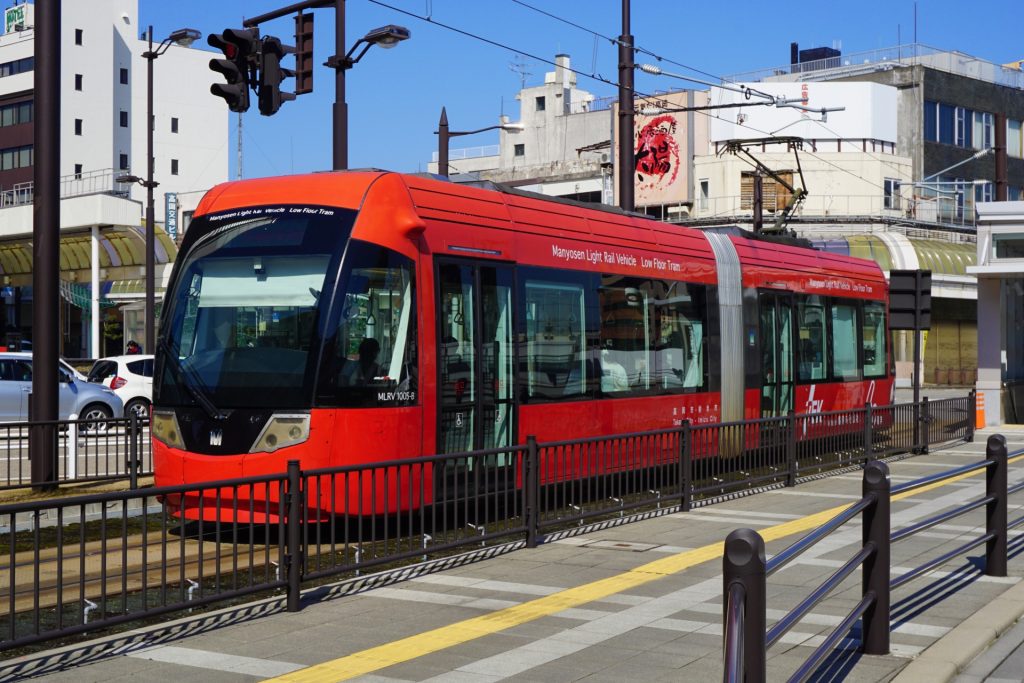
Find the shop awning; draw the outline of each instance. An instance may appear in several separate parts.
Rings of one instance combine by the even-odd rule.
[[[145,265],[145,240],[142,228],[109,228],[101,230],[99,240],[99,259],[101,268]],[[91,267],[91,235],[87,233],[61,235],[59,256],[61,273],[72,271],[88,271]],[[33,246],[31,238],[0,242],[0,275],[23,275],[32,273]],[[155,263],[160,264],[172,262],[177,254],[176,244],[164,230],[157,228],[155,235]]]
[[[877,235],[866,234],[837,238],[811,240],[815,247],[825,251],[874,260],[885,272],[903,267],[899,264],[915,261],[921,269],[931,270],[934,276],[967,276],[966,267],[975,265],[976,257],[976,245],[972,243],[957,243],[934,239],[898,236],[890,234],[888,239],[883,239]],[[893,249],[908,249],[909,253],[893,254]]]
[[[91,300],[91,285],[75,283],[62,280],[60,282],[60,292],[62,297],[68,302],[77,307],[87,311],[91,310],[92,301]],[[117,305],[117,302],[111,300],[103,296],[101,286],[101,296],[99,302],[101,308],[109,308]]]

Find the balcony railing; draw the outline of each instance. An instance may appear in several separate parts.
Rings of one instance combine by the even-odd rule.
[[[485,146],[480,146],[452,149],[449,150],[449,160],[454,160],[498,156],[500,153],[500,145],[487,145]],[[432,155],[432,161],[436,163],[438,160],[438,154],[435,150]]]
[[[809,194],[795,211],[794,216],[801,219],[825,218],[830,219],[851,219],[903,221],[933,223],[939,226],[949,226],[974,229],[976,216],[973,203],[969,198],[961,204],[953,196],[921,197],[866,195],[823,195]],[[749,195],[741,195],[698,198],[694,203],[694,209],[691,218],[703,221],[719,218],[724,220],[752,216],[752,201]],[[772,220],[783,208],[788,198],[781,196],[775,197],[767,196],[764,200],[765,221]]]
[[[920,65],[954,74],[1015,88],[1024,88],[1024,72],[997,64],[959,52],[939,49],[920,44],[907,44],[887,48],[848,54],[791,65],[790,64],[731,75],[722,80],[730,82],[751,82],[769,80],[813,80],[831,76],[845,76],[900,66]]]
[[[123,196],[128,196],[130,184],[118,183],[114,180],[120,176],[128,174],[130,170],[109,168],[64,176],[60,177],[60,195],[61,199],[96,194],[113,194]],[[15,184],[9,189],[0,189],[0,208],[5,208],[32,204],[34,200],[34,182],[25,182]]]

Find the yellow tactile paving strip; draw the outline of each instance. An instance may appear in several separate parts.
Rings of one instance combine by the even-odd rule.
[[[284,683],[321,683],[347,680],[402,663],[575,607],[627,591],[722,556],[723,542],[718,542],[660,559],[611,577],[561,591],[541,598],[394,641],[313,666],[269,680]],[[794,520],[769,527],[759,531],[766,543],[813,529],[825,523],[849,506],[841,505]],[[892,496],[893,501],[901,500],[980,474],[983,469]],[[1009,459],[1011,463],[1024,458],[1022,454]]]

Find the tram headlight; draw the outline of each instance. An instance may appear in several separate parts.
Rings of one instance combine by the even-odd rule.
[[[151,416],[151,432],[153,437],[159,440],[168,446],[181,449],[185,449],[185,446],[174,410],[153,410]]]
[[[250,449],[249,453],[273,452],[281,448],[295,445],[306,441],[309,436],[310,416],[306,414],[282,414],[271,416]]]

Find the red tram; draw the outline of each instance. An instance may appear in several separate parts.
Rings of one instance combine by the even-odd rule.
[[[156,484],[194,483],[283,472],[289,459],[313,469],[507,446],[527,439],[562,440],[673,427],[686,419],[696,424],[845,409],[892,402],[893,380],[888,362],[887,283],[873,262],[733,234],[702,232],[614,210],[499,188],[458,185],[429,177],[373,171],[328,173],[227,183],[211,190],[198,207],[174,267],[161,324],[152,416]],[[392,501],[398,507],[431,502],[428,485],[424,501]]]

